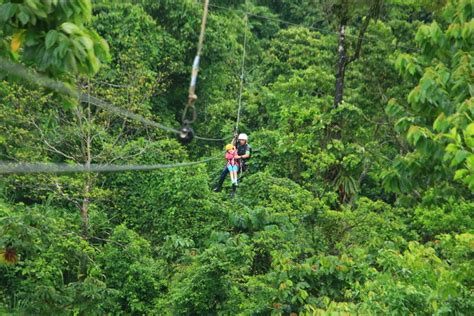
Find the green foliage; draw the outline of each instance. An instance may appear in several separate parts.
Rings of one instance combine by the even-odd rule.
[[[466,281],[462,276],[462,271],[459,267],[449,265],[437,256],[434,248],[413,243],[408,244],[408,249],[403,252],[382,249],[377,260],[382,272],[372,281],[367,282],[361,292],[361,296],[365,298],[360,308],[362,312],[383,313],[392,312],[398,314],[403,314],[417,310],[422,313],[433,314],[451,313],[455,311],[463,314],[468,313],[472,306],[472,295],[466,287]],[[472,234],[455,236],[459,243],[450,247],[462,247],[472,239]],[[468,256],[472,250],[465,249]]]
[[[425,174],[431,181],[439,175],[443,177],[450,175],[452,179],[463,183],[472,191],[474,187],[472,134],[473,130],[472,116],[473,112],[472,97],[472,49],[474,36],[472,6],[471,1],[452,1],[447,4],[443,11],[442,25],[435,21],[428,25],[423,25],[419,28],[415,38],[421,50],[421,55],[399,55],[396,64],[397,68],[407,76],[418,80],[418,84],[409,94],[407,98],[408,104],[407,111],[394,110],[399,106],[393,101],[388,111],[398,119],[397,126],[401,132],[405,133],[409,144],[418,151],[400,158],[395,167],[403,181],[420,182],[414,179]],[[405,191],[413,186],[401,185],[397,188],[390,175],[386,185],[392,189]],[[427,168],[422,172],[416,172],[421,168]]]
[[[110,173],[6,175],[0,178],[0,314],[149,315],[471,315],[474,308],[472,293],[473,258],[472,181],[474,133],[472,101],[472,4],[467,0],[433,1],[384,1],[377,19],[369,24],[359,58],[346,69],[344,101],[335,109],[333,104],[337,59],[337,26],[345,21],[348,50],[353,51],[361,24],[372,8],[373,1],[278,1],[254,0],[246,1],[211,1],[198,87],[198,119],[193,127],[200,136],[228,137],[234,132],[245,33],[247,39],[240,132],[249,133],[253,156],[232,200],[226,182],[222,194],[210,190],[224,165],[221,143],[198,141],[184,147],[165,132],[95,107],[87,102],[64,105],[57,95],[5,80],[0,82],[0,156],[2,161],[49,162],[76,164],[165,164],[217,157],[206,165],[149,171]],[[88,1],[0,1],[0,54],[53,78],[75,83],[79,92],[89,93],[119,107],[172,127],[179,126],[202,13],[201,1],[180,0]],[[246,25],[242,11],[250,12]]]
[[[4,304],[8,303],[19,312],[32,314],[57,313],[88,313],[99,314],[112,303],[108,297],[115,292],[107,288],[99,268],[93,259],[98,251],[78,234],[78,217],[66,211],[52,209],[47,206],[27,207],[23,205],[10,205],[2,202],[0,210],[0,249],[10,248],[16,252],[19,260],[16,265],[0,265],[3,298],[1,302]]]
[[[155,300],[160,293],[160,289],[164,286],[160,281],[161,277],[161,270],[165,263],[156,260],[152,258],[151,253],[152,248],[149,242],[141,237],[133,231],[128,229],[123,225],[120,225],[115,228],[106,244],[97,258],[98,263],[102,266],[102,273],[107,276],[106,283],[108,287],[115,290],[115,294],[113,298],[115,302],[114,307],[108,312],[117,313],[144,313],[153,309]]]
[[[77,74],[94,74],[98,71],[101,61],[108,60],[108,45],[94,30],[87,28],[86,24],[90,23],[92,15],[92,6],[90,0],[65,1],[47,1],[31,0],[23,2],[4,0],[0,2],[0,25],[5,39],[2,39],[2,45],[7,46],[6,42],[9,38],[11,42],[10,50],[1,52],[27,64],[34,65],[38,70],[43,71],[50,75],[61,77]]]
[[[239,292],[238,288],[230,282],[231,277],[238,277],[238,274],[246,271],[242,266],[248,266],[249,262],[247,246],[242,245],[238,240],[230,241],[224,245],[214,245],[208,248],[202,253],[191,259],[191,263],[179,268],[177,274],[171,283],[171,289],[167,300],[159,305],[165,311],[171,314],[183,315],[196,314],[213,314],[219,311],[226,312],[236,311],[237,306],[225,306],[231,301],[236,299],[231,297]]]
[[[111,203],[114,207],[109,216],[116,218],[118,222],[124,222],[154,241],[159,241],[163,242],[166,236],[177,235],[182,237],[200,240],[212,230],[213,225],[219,222],[219,209],[214,201],[208,197],[210,191],[207,182],[207,177],[204,170],[200,165],[189,169],[182,168],[138,174],[133,172],[128,172],[110,176],[109,188],[113,191],[112,198],[105,203]],[[165,163],[181,161],[187,156],[184,150],[174,141],[160,141],[149,146],[147,151],[135,162],[142,164]]]
[[[460,233],[471,229],[472,218],[471,211],[474,206],[472,202],[449,201],[449,202],[428,207],[421,205],[416,208],[414,219],[415,223],[418,227],[419,232],[425,236],[425,238],[433,238],[433,237],[443,233],[455,232]]]

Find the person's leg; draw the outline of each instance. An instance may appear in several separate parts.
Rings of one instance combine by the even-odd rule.
[[[233,198],[236,192],[237,184],[235,181],[232,185],[231,190],[231,195]]]
[[[233,170],[234,174],[235,184],[239,183],[238,182],[238,166],[236,165]]]
[[[219,192],[222,188],[223,182],[224,182],[226,177],[229,172],[228,167],[227,169],[227,165],[222,172],[218,181],[214,189],[215,192]]]
[[[248,165],[244,163],[242,163],[238,172],[239,181],[240,180],[242,180],[248,173]]]
[[[233,168],[234,167],[230,166],[228,168],[230,174],[231,182],[232,183],[234,183],[235,179],[234,175]]]

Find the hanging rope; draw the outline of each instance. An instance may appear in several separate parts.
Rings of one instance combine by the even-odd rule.
[[[238,103],[238,107],[236,123],[235,128],[234,135],[237,135],[240,121],[240,117],[242,104],[242,97],[244,81],[245,61],[246,54],[247,38],[248,17],[247,13],[244,17],[244,23],[245,21],[244,30],[244,38],[243,49],[241,66],[240,85]]]
[[[206,24],[208,13],[209,0],[205,0],[204,5],[204,9],[202,17],[200,33],[197,48],[197,52],[193,62],[192,68],[192,72],[189,89],[188,96],[188,101],[185,107],[182,118],[182,127],[178,135],[178,139],[181,143],[185,144],[191,142],[194,137],[194,132],[191,127],[191,124],[196,121],[197,117],[197,112],[195,106],[195,102],[197,98],[196,92],[196,86],[199,69],[200,58],[202,53],[205,31]],[[191,111],[191,118],[188,118],[189,114]]]

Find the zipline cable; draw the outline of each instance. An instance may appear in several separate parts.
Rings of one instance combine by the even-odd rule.
[[[64,83],[64,82],[52,79],[20,64],[12,62],[7,59],[0,57],[0,70],[3,70],[5,75],[11,75],[23,79],[31,84],[47,88],[58,93],[66,95],[75,98],[79,97],[77,91],[72,87]]]
[[[94,83],[96,83],[100,85],[110,86],[110,87],[122,89],[127,88],[125,89],[132,88],[132,86],[130,85],[126,85],[116,84],[109,82],[96,80],[94,79],[89,79]]]
[[[81,94],[79,98],[80,102],[88,103],[89,102],[94,105],[108,112],[116,114],[120,116],[129,118],[136,121],[139,121],[145,125],[161,129],[169,132],[178,134],[180,131],[176,129],[169,127],[151,120],[147,119],[142,116],[122,108],[117,107],[111,104],[96,97],[86,94]]]
[[[126,165],[110,164],[78,164],[74,165],[62,163],[22,163],[0,162],[0,174],[21,174],[44,173],[73,173],[106,172],[129,171],[148,171],[160,169],[167,169],[192,166],[200,164],[204,164],[214,160],[221,159],[216,157],[212,157],[200,161],[176,163],[172,164],[161,164],[139,165],[130,164]]]
[[[173,133],[179,134],[181,131],[164,125],[151,120],[147,119],[142,116],[124,109],[123,108],[119,108],[113,105],[98,98],[91,96],[87,94],[82,94],[80,97],[80,101],[85,103],[89,102],[94,105],[104,110],[109,112],[114,113],[120,116],[129,118],[140,122],[145,125],[157,128]],[[212,138],[199,136],[195,136],[196,139],[206,141],[223,141],[228,138]]]
[[[217,139],[215,138],[211,138],[199,136],[195,136],[194,138],[198,140],[205,141],[225,141],[233,138],[233,136],[230,136],[222,138]]]
[[[90,103],[106,111],[114,113],[120,116],[129,118],[149,126],[161,129],[176,134],[180,133],[179,129],[172,128],[145,118],[140,115],[119,107],[88,94],[79,94],[73,87],[68,85],[61,81],[55,80],[41,74],[20,64],[12,62],[4,58],[0,57],[0,70],[3,70],[5,74],[9,74],[15,76],[35,85],[50,89],[55,92],[75,98],[80,100],[80,102],[89,102],[89,96],[90,98]],[[199,136],[195,136],[196,139],[206,141],[223,141],[228,138],[212,138]]]
[[[248,17],[246,14],[244,17],[245,26],[244,24],[244,38],[243,49],[241,66],[240,85],[238,103],[238,108],[236,122],[234,134],[236,135],[238,132],[239,127],[241,110],[242,104],[242,97],[244,81],[245,61],[246,54],[247,38]]]

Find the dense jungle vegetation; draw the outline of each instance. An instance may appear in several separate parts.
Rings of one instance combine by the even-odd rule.
[[[192,125],[198,135],[213,138],[232,137],[236,120],[245,41],[245,64],[239,132],[247,133],[253,150],[248,169],[232,199],[228,178],[221,193],[211,191],[225,164],[224,142],[196,140],[185,146],[171,133],[97,106],[66,91],[83,92],[159,124],[180,128],[203,11],[203,0],[0,0],[0,263],[0,315],[474,315],[474,226],[472,216],[474,208],[474,2],[465,0],[211,0],[197,89],[197,121]],[[116,165],[151,165],[198,161],[210,157],[218,158],[194,166],[146,171],[54,173],[5,173],[7,162]]]

